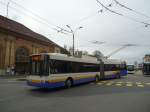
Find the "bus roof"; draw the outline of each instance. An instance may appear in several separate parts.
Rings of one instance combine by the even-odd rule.
[[[88,63],[99,64],[100,63],[97,59],[96,57],[88,57],[88,55],[85,59],[85,57],[81,58],[70,56],[64,54],[54,53],[41,53],[41,55],[49,55],[50,57],[50,59],[61,60],[69,61],[76,62],[81,62]],[[122,64],[123,62],[123,61],[115,59],[103,59],[101,60],[105,63],[103,64]],[[34,54],[31,56],[36,55],[38,54]]]

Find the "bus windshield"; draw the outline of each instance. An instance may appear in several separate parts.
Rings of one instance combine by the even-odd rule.
[[[134,65],[128,65],[127,67],[128,71],[134,71]]]
[[[31,75],[37,75],[44,76],[49,74],[49,70],[48,67],[49,69],[47,62],[48,62],[47,58],[43,58],[47,56],[37,55],[33,56],[35,55],[33,55],[31,58],[30,62],[31,70]]]
[[[43,71],[43,62],[41,61],[32,61],[32,67],[31,74],[36,75],[42,75]]]

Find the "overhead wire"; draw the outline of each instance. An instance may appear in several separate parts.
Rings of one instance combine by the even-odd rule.
[[[105,11],[107,11],[107,10],[111,12],[112,13],[116,14],[120,16],[122,16],[133,21],[144,24],[145,26],[146,27],[150,25],[150,24],[142,21],[140,21],[134,18],[127,16],[126,16],[122,14],[109,9],[109,8],[105,6],[102,4],[100,5],[106,9]],[[91,17],[89,15],[86,19],[86,17],[82,19],[81,18],[81,22],[92,17],[95,16],[95,15],[92,16],[91,14]],[[143,27],[143,25],[141,26],[134,29],[135,30],[136,30]],[[82,46],[78,46],[80,47],[84,47],[83,44]],[[99,11],[102,12],[103,12],[103,10]],[[96,14],[98,14],[97,12]],[[112,1],[113,1],[114,0],[112,0]],[[126,6],[126,8],[127,8],[127,7]]]
[[[96,17],[94,16],[98,15],[98,12],[96,12],[92,14],[82,18],[76,22],[71,25],[75,25],[80,23],[91,18]]]
[[[115,11],[114,11],[107,7],[101,2],[98,0],[96,0],[98,4],[99,4],[107,10],[112,13],[116,15],[118,15],[131,20],[145,25],[145,26],[149,26],[150,24],[150,23],[145,22],[137,20],[136,19],[122,14],[123,13],[119,13]]]
[[[52,23],[51,23],[45,19],[31,11],[27,9],[13,1],[14,4],[20,7],[29,12],[35,16],[39,18],[43,21],[50,25],[55,26],[57,28],[52,28],[52,29],[57,31],[59,34],[59,32],[65,34],[67,34],[65,32],[69,33],[72,33],[62,27],[59,26]],[[64,32],[62,31],[66,31]]]
[[[123,16],[123,14],[116,12],[112,10],[111,10],[103,4],[98,0],[96,0],[101,6],[110,12],[113,13],[117,15]]]
[[[44,18],[35,13],[28,9],[13,1],[11,1],[12,3],[26,11],[38,18],[50,25],[53,26],[57,27],[57,25],[56,25],[52,23],[51,23]]]
[[[107,10],[102,9],[94,13],[84,17],[77,21],[78,22],[73,23],[73,25],[76,24],[78,24],[86,20],[90,19],[94,17],[107,11]],[[105,7],[112,7],[112,3],[111,3],[107,6]],[[102,6],[102,8],[103,8],[103,7]]]
[[[26,10],[29,12],[33,15],[41,19],[41,20],[39,20],[32,17],[32,19],[36,20],[37,21],[41,23],[49,26],[54,26],[62,30],[64,30],[64,31],[68,31],[63,28],[62,28],[58,26],[50,23],[47,24],[48,21],[46,19],[42,18],[34,13],[32,12],[20,5],[19,5],[13,1],[12,2],[23,9]],[[102,5],[102,7],[104,7],[105,9],[108,9],[106,10],[107,11],[107,10],[118,15],[123,16],[122,14],[114,12],[116,12],[109,9],[107,6]],[[9,6],[11,9],[15,10],[17,12],[19,11],[19,12],[23,12],[21,10],[19,10],[11,6]],[[146,25],[150,25],[150,24],[144,22],[141,22],[142,23]],[[137,22],[140,22],[140,21],[138,21],[133,18],[130,18],[131,19]],[[4,3],[0,1],[1,2],[1,5],[3,3],[4,6]],[[85,18],[85,20],[88,19],[88,17],[87,18]],[[100,10],[97,14],[98,14],[99,12],[101,12]],[[7,5],[6,3],[5,5]],[[127,17],[129,19],[129,17]],[[90,16],[89,16],[90,19]],[[82,20],[83,21],[84,19]],[[45,21],[45,22],[42,21]],[[22,13],[21,13],[22,14]],[[124,16],[125,17],[125,16]],[[46,23],[45,22],[46,22]]]
[[[49,22],[45,19],[36,14],[29,10],[20,5],[13,1],[14,4],[24,9],[25,10],[26,10],[35,16],[39,18],[43,21],[47,23],[48,24],[55,26],[57,28],[52,28],[52,29],[57,31],[58,33],[67,34],[65,32],[69,33],[71,33],[71,32],[65,29],[64,28]],[[66,31],[64,32],[62,31]]]
[[[11,6],[8,7],[10,8],[17,12],[20,12],[20,14],[26,15],[27,13],[32,15],[28,16],[30,15],[27,16],[38,22],[46,26],[50,29],[54,30],[53,26],[54,27],[61,29],[64,29],[60,27],[59,26],[52,23],[51,23],[44,18],[40,16],[39,15],[34,13],[34,12],[31,11],[26,8],[25,8],[17,3],[13,1],[11,1],[11,2],[22,9],[23,10],[20,10]],[[1,1],[0,0],[0,4],[5,5],[6,7],[7,4]]]
[[[111,42],[110,44],[108,40],[107,42],[106,41],[92,40],[91,41],[87,41],[87,42],[92,44],[98,45],[98,46],[103,44],[103,43],[109,43],[110,46],[112,45],[113,46],[117,46],[115,45],[119,46],[118,45],[120,46],[122,44],[114,43]],[[115,36],[119,34],[124,35],[128,32],[134,32],[136,30],[143,28],[143,25],[139,25],[141,26],[138,26],[132,29],[127,30],[129,31],[119,32],[111,35],[115,35]],[[87,47],[87,43],[85,44],[81,44],[83,45],[78,46],[79,48],[83,47]],[[105,45],[108,46],[108,45],[109,44]],[[97,44],[95,44],[95,43],[96,43]],[[88,43],[88,45],[89,45],[89,44]]]
[[[28,17],[36,21],[45,25],[48,25],[49,26],[49,25],[42,21],[41,21],[36,18],[32,16],[27,15],[29,16]],[[26,15],[26,13],[11,6],[8,7],[17,12],[20,12],[20,14]],[[0,4],[5,5],[6,5],[6,4],[0,1]],[[53,28],[51,28],[51,29],[52,29]],[[50,27],[49,27],[49,28],[50,28]]]
[[[116,0],[113,0],[114,2],[120,6],[133,12],[145,17],[150,19],[150,16],[149,16],[145,14],[140,12],[128,7],[128,6],[125,5]]]

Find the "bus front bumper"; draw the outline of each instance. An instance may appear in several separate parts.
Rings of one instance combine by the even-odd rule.
[[[57,82],[51,83],[44,81],[46,82],[40,82],[42,81],[37,82],[31,81],[27,81],[27,85],[35,87],[44,88],[50,88],[63,87],[65,85],[64,82]]]

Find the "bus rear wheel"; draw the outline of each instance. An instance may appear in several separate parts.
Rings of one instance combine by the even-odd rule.
[[[67,88],[71,88],[72,84],[72,80],[71,79],[67,79],[65,82],[65,87]]]

